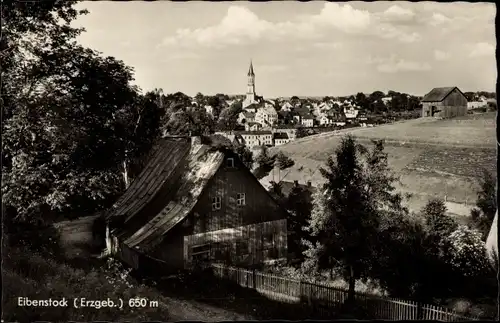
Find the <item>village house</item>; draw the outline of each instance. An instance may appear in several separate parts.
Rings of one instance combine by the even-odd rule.
[[[246,111],[243,111],[238,114],[237,123],[240,124],[252,123],[255,122],[255,113]]]
[[[249,266],[287,258],[287,214],[232,151],[202,142],[203,138],[163,138],[156,148],[150,161],[126,191],[106,214],[106,252],[136,269],[143,270],[154,270],[161,264],[173,270],[188,269],[200,262],[224,262],[238,266]]]
[[[278,114],[274,108],[275,107],[266,107],[258,109],[255,115],[255,122],[259,123],[263,126],[271,126],[276,124],[278,120]]]
[[[291,141],[295,140],[296,138],[297,128],[296,130],[295,126],[287,126],[283,125],[271,130],[275,133],[286,133]]]
[[[311,113],[309,109],[305,108],[295,108],[292,113],[294,119],[296,123],[300,124],[306,127],[313,127],[314,125],[314,117]]]
[[[273,134],[271,131],[267,131],[240,131],[236,133],[241,139],[243,144],[247,147],[252,148],[252,147],[265,145],[268,146],[274,146],[273,139]]]
[[[256,113],[258,109],[262,107],[262,105],[257,103],[253,103],[245,107],[243,107],[243,111],[245,112]]]
[[[356,119],[357,116],[359,112],[360,111],[353,106],[348,106],[350,107],[345,107],[344,110],[345,117],[348,119]]]
[[[276,146],[280,146],[292,141],[286,132],[275,132],[274,135],[274,145]]]
[[[467,114],[467,103],[468,101],[465,95],[456,87],[442,87],[433,89],[427,94],[426,94],[422,100],[422,117],[427,117],[450,118],[458,116],[463,116]]]
[[[245,131],[259,131],[263,128],[261,124],[256,122],[247,122],[249,123],[245,123]]]
[[[309,116],[305,116],[301,117],[301,125],[305,127],[313,127],[314,125],[314,121],[315,119],[313,115],[307,115]]]

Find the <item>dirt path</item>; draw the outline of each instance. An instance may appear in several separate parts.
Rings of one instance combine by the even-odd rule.
[[[166,297],[168,300],[168,304],[162,304],[168,311],[172,321],[177,320],[191,320],[212,322],[219,321],[230,321],[253,320],[257,318],[249,315],[244,315],[217,307],[191,300],[176,299],[171,297]]]

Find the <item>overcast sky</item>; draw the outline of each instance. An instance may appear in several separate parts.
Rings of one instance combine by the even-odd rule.
[[[318,2],[266,2],[258,3],[236,2],[108,2],[83,2],[77,6],[91,11],[76,22],[88,30],[79,40],[85,45],[122,60],[135,69],[136,83],[144,90],[162,88],[166,94],[179,91],[190,95],[223,93],[232,94],[244,93],[246,89],[246,75],[251,58],[254,63],[257,93],[266,97],[302,95],[320,96],[329,95],[347,95],[359,92],[371,93],[375,90],[391,90],[422,95],[434,87],[457,86],[463,91],[495,91],[497,73],[495,55],[496,41],[494,31],[495,5],[486,3],[380,2],[365,3],[361,2],[332,3]]]

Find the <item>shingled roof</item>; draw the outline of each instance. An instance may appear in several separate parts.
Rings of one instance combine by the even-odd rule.
[[[140,175],[132,182],[130,187],[121,197],[107,214],[106,219],[115,223],[112,234],[118,238],[129,247],[139,251],[148,251],[159,243],[163,235],[186,217],[197,203],[200,196],[209,181],[223,163],[225,153],[209,145],[193,142],[188,138],[164,138],[156,148],[150,161]]]
[[[433,89],[427,94],[423,97],[422,102],[439,102],[444,100],[454,89],[458,89],[461,92],[457,87],[442,87],[438,88]]]

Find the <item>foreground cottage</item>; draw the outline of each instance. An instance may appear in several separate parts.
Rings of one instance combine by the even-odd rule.
[[[232,151],[203,143],[200,137],[192,138],[164,138],[156,148],[150,161],[140,175],[134,180],[129,188],[106,215],[107,229],[107,251],[136,269],[154,266],[150,259],[160,260],[174,270],[189,268],[198,261],[225,262],[240,266],[260,264],[272,260],[285,259],[287,251],[287,214],[275,201]]]

